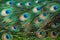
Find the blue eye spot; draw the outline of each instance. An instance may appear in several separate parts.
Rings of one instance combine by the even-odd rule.
[[[53,24],[55,24],[57,27],[58,23],[57,22]]]
[[[54,6],[54,9],[57,10],[58,8],[58,6]]]
[[[10,14],[10,10],[6,10],[6,14]]]
[[[57,32],[53,32],[53,35],[56,36]]]
[[[17,29],[17,26],[14,26],[14,29]]]
[[[44,12],[43,16],[47,16],[49,14],[45,13]]]
[[[40,34],[43,35],[44,33],[45,32],[41,31]]]
[[[21,2],[20,5],[23,5],[23,2]]]
[[[39,6],[38,5],[37,10],[40,10],[42,8]]]
[[[29,2],[29,5],[32,5],[32,2]]]
[[[12,5],[13,3],[14,2],[10,1],[9,4]]]
[[[29,15],[28,14],[24,14],[24,17],[27,18],[28,18]]]
[[[44,21],[42,19],[38,19],[39,23],[40,22]]]
[[[9,33],[8,35],[7,33],[6,38],[9,39],[10,37]]]

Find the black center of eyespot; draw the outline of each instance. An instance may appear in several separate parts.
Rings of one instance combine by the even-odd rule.
[[[6,38],[9,39],[10,37],[9,33],[8,35],[7,33]]]
[[[28,14],[24,14],[24,17],[27,18],[30,16]]]
[[[18,26],[14,25],[14,29],[17,29],[17,27]]]
[[[6,10],[6,14],[10,14],[11,11],[10,10]]]
[[[58,22],[53,23],[57,26],[58,24]]]
[[[49,13],[44,13],[43,16],[47,16],[48,14]]]
[[[43,35],[45,33],[42,31],[41,30],[40,35]]]
[[[29,2],[29,5],[32,5],[32,2]]]
[[[12,5],[13,3],[14,2],[10,1],[9,4]]]
[[[23,1],[22,3],[21,1],[20,5],[24,5]]]
[[[58,6],[54,6],[54,9],[57,10],[58,8]]]
[[[39,23],[40,22],[44,21],[42,19],[38,19]]]
[[[37,10],[41,10],[41,7],[39,6],[38,5]]]
[[[57,34],[57,32],[54,31],[53,34],[55,37]]]

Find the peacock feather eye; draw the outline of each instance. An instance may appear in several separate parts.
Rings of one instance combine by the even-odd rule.
[[[21,15],[20,18],[21,21],[25,21],[29,19],[27,18],[30,18],[30,14],[29,13],[25,13]]]
[[[58,32],[54,31],[53,30],[50,34],[50,37],[53,38],[57,38],[58,36]]]
[[[29,5],[32,5],[32,2],[29,2]]]
[[[8,33],[6,36],[7,39],[10,39],[10,35]]]
[[[10,1],[6,2],[6,4],[10,6],[13,5],[13,1]]]
[[[23,1],[22,3],[21,1],[20,5],[24,5]]]
[[[56,22],[54,23],[56,27],[59,23],[57,22]]]
[[[53,32],[53,35],[56,36],[57,32]]]
[[[25,5],[23,4],[25,3],[21,2],[16,4],[18,6],[16,7],[21,7]]]
[[[6,14],[10,14],[10,10],[6,10]]]
[[[11,14],[12,14],[13,10],[11,9],[14,9],[10,7],[8,8],[3,8],[1,11],[1,16],[7,16]]]
[[[42,8],[39,6],[38,5],[37,10],[40,10]]]
[[[45,33],[42,31],[41,30],[40,35],[43,35]]]
[[[10,1],[9,4],[12,5],[13,3],[14,2]]]
[[[42,22],[44,20],[42,19],[38,19],[39,22]]]
[[[39,6],[35,6],[37,7],[34,7],[32,11],[34,12],[32,13],[37,13],[41,11],[41,7]]]
[[[58,8],[58,6],[54,6],[54,9],[57,10]]]
[[[35,3],[40,3],[42,1],[40,0],[36,0]]]
[[[29,6],[33,5],[32,4],[32,2],[28,2],[24,5]]]
[[[30,16],[28,14],[24,14],[24,18],[28,18]]]
[[[2,40],[12,40],[13,38],[11,34],[7,33],[6,33],[2,35]]]
[[[59,23],[57,22],[53,22],[55,23],[51,24],[51,27],[54,28],[58,28]]]
[[[45,31],[41,29],[40,31],[36,32],[37,37],[40,38],[44,38],[46,36],[46,32]]]
[[[49,14],[47,13],[43,13],[43,16],[47,16]]]

